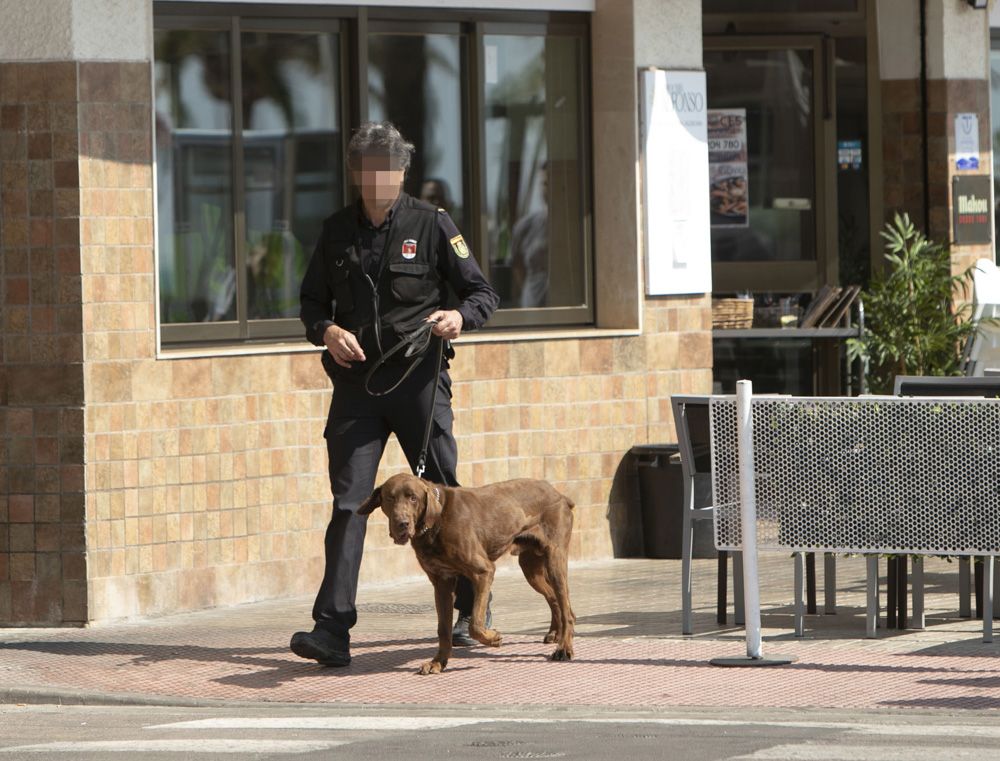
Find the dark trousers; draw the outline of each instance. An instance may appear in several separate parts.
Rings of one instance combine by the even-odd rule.
[[[333,515],[325,536],[325,574],[314,604],[313,617],[316,625],[346,639],[357,620],[356,593],[368,516],[357,515],[358,508],[372,493],[379,464],[390,433],[395,434],[412,470],[416,468],[426,427],[434,381],[438,383],[438,389],[424,477],[435,483],[456,487],[457,446],[452,433],[451,382],[446,369],[435,379],[435,357],[429,356],[400,387],[384,397],[372,397],[360,386],[342,382],[335,385],[325,433],[329,458],[329,470],[333,500]],[[455,607],[464,615],[472,611],[473,591],[467,579],[460,578],[457,585]]]

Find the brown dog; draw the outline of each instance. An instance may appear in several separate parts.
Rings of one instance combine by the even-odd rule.
[[[421,666],[420,674],[438,673],[444,669],[452,651],[452,620],[456,577],[468,577],[474,588],[474,603],[469,630],[471,636],[486,646],[500,646],[501,633],[483,627],[487,604],[495,570],[495,561],[508,551],[517,556],[528,583],[546,599],[551,611],[551,626],[543,642],[557,642],[552,660],[572,659],[575,618],[569,602],[567,559],[573,521],[573,502],[544,481],[523,479],[508,481],[477,488],[458,488],[438,486],[408,474],[395,475],[375,490],[358,512],[367,515],[380,506],[388,519],[390,537],[399,545],[411,541],[419,562],[434,586],[438,625],[439,648],[434,658]]]

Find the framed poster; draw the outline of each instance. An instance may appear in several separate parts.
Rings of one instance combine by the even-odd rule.
[[[711,292],[711,264],[706,84],[704,72],[645,69],[640,72],[641,115],[640,134],[640,151],[643,209],[646,295],[689,294]]]
[[[991,179],[989,175],[958,175],[953,178],[953,204],[952,211],[953,233],[953,245],[989,244],[992,239],[992,218],[990,206],[991,192]]]
[[[708,143],[711,227],[747,227],[749,223],[749,187],[745,109],[713,109],[708,111]]]

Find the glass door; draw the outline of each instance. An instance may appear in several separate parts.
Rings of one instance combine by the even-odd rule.
[[[791,293],[814,292],[824,283],[836,280],[836,225],[828,222],[836,219],[836,194],[828,191],[824,184],[835,176],[824,160],[834,154],[826,143],[833,140],[834,113],[825,79],[830,73],[821,36],[746,37],[706,37],[704,54],[709,108],[745,118],[746,167],[735,166],[726,177],[719,166],[712,166],[712,223],[713,290],[717,292]],[[734,189],[739,192],[741,204],[733,204]]]

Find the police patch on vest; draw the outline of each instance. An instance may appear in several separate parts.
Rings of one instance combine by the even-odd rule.
[[[469,250],[463,236],[460,234],[450,239],[450,242],[457,257],[465,259],[469,257]]]
[[[411,259],[415,258],[417,249],[417,241],[413,239],[407,239],[403,241],[401,252],[404,259]]]

